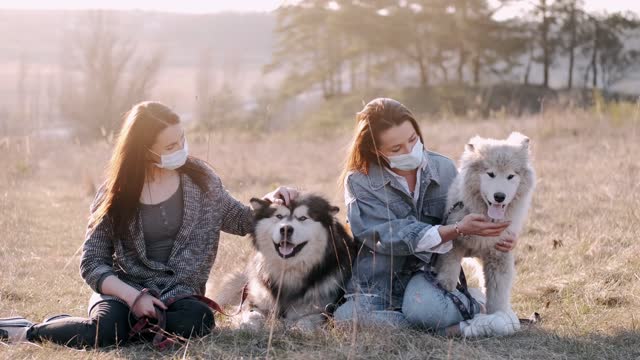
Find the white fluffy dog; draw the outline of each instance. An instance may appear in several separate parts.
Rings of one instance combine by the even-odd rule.
[[[476,136],[469,141],[461,158],[459,173],[449,191],[447,205],[447,209],[452,209],[455,204],[462,202],[449,216],[447,223],[452,224],[460,220],[466,215],[472,213],[484,214],[496,221],[511,221],[510,226],[505,231],[518,235],[522,230],[532,198],[535,180],[535,175],[530,161],[529,150],[529,138],[515,131],[505,140],[486,139]],[[511,289],[515,274],[514,257],[511,252],[506,253],[495,250],[495,245],[501,240],[501,236],[494,237],[464,236],[454,240],[454,246],[450,252],[439,257],[436,264],[437,279],[444,288],[451,291],[456,287],[463,257],[477,257],[483,266],[487,299],[486,304],[487,313],[491,314],[500,311],[512,313],[510,298]]]

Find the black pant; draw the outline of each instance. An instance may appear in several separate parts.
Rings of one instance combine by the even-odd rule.
[[[58,319],[46,323],[36,324],[27,331],[27,340],[35,342],[48,341],[67,346],[80,348],[89,347],[104,347],[124,344],[128,341],[129,325],[136,322],[128,307],[122,303],[114,300],[97,303],[92,309],[89,318],[69,317]],[[208,334],[215,325],[213,311],[205,304],[197,300],[188,298],[179,300],[171,305],[166,312],[166,331],[187,338],[194,336],[202,336]]]

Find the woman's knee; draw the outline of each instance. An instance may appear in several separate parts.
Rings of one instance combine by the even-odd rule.
[[[374,325],[400,327],[405,327],[408,325],[402,313],[397,311],[388,310],[383,301],[374,296],[369,296],[361,294],[354,294],[349,297],[347,301],[338,307],[333,314],[336,323],[356,322],[360,325],[367,326]]]
[[[97,305],[97,311],[92,311],[90,320],[92,327],[95,332],[94,337],[94,345],[101,347],[105,347],[122,344],[128,339],[129,325],[129,307],[117,301],[110,301]]]
[[[215,327],[214,312],[204,303],[194,299],[182,299],[171,305],[167,312],[167,329],[168,331],[184,337],[197,336],[202,336],[208,334]]]
[[[350,321],[356,318],[356,305],[354,300],[349,300],[341,305],[334,311],[333,316],[335,321],[341,322],[346,321]]]
[[[409,323],[413,326],[433,330],[441,329],[459,323],[463,319],[458,309],[449,298],[445,295],[443,291],[428,280],[421,274],[416,274],[409,282],[406,289],[404,297],[402,310]],[[465,297],[463,301],[467,301],[464,305],[468,305],[468,299]]]

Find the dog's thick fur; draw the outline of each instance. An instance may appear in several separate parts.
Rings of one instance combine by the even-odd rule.
[[[448,216],[447,224],[454,224],[470,213],[487,214],[491,217],[503,217],[499,221],[511,221],[505,232],[510,232],[517,236],[523,228],[531,201],[535,182],[535,175],[530,161],[529,148],[529,138],[519,133],[513,133],[505,140],[484,139],[477,136],[469,141],[461,158],[459,173],[448,192],[447,209],[452,209],[455,203],[462,202],[463,208],[453,212]],[[454,240],[453,248],[449,253],[439,256],[436,265],[437,279],[445,289],[452,291],[456,287],[463,257],[476,257],[482,263],[487,297],[486,308],[489,314],[499,311],[512,311],[510,301],[511,288],[515,275],[514,257],[511,252],[506,253],[496,250],[495,246],[503,237],[464,236]]]
[[[339,209],[329,204],[324,198],[314,195],[306,195],[296,199],[288,207],[259,199],[252,199],[251,204],[254,210],[255,227],[251,235],[255,253],[243,272],[235,274],[227,279],[216,299],[222,305],[236,304],[240,297],[240,289],[246,286],[246,298],[240,310],[239,322],[241,327],[255,329],[262,327],[266,319],[272,316],[283,320],[285,325],[307,330],[315,329],[326,320],[325,308],[339,300],[350,277],[352,260],[355,249],[354,241],[335,217]]]

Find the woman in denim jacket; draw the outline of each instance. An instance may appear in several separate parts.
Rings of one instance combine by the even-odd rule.
[[[357,321],[360,325],[375,324],[389,324],[395,326],[416,326],[429,329],[444,335],[483,336],[500,335],[518,319],[491,317],[483,314],[465,322],[451,299],[425,278],[422,271],[434,253],[447,253],[452,247],[451,241],[457,237],[455,225],[440,225],[444,217],[447,192],[457,173],[454,163],[445,156],[425,150],[420,129],[412,113],[400,103],[392,99],[380,98],[369,102],[358,115],[355,134],[340,182],[344,185],[348,223],[360,247],[353,268],[353,275],[347,289],[346,302],[335,311],[336,322]],[[495,224],[487,220],[484,215],[470,214],[458,223],[458,231],[468,235],[497,236],[507,227],[508,223]],[[480,312],[480,306],[471,304],[463,294],[455,293],[474,316]],[[499,250],[510,251],[515,244],[515,238],[507,238],[497,246]]]

